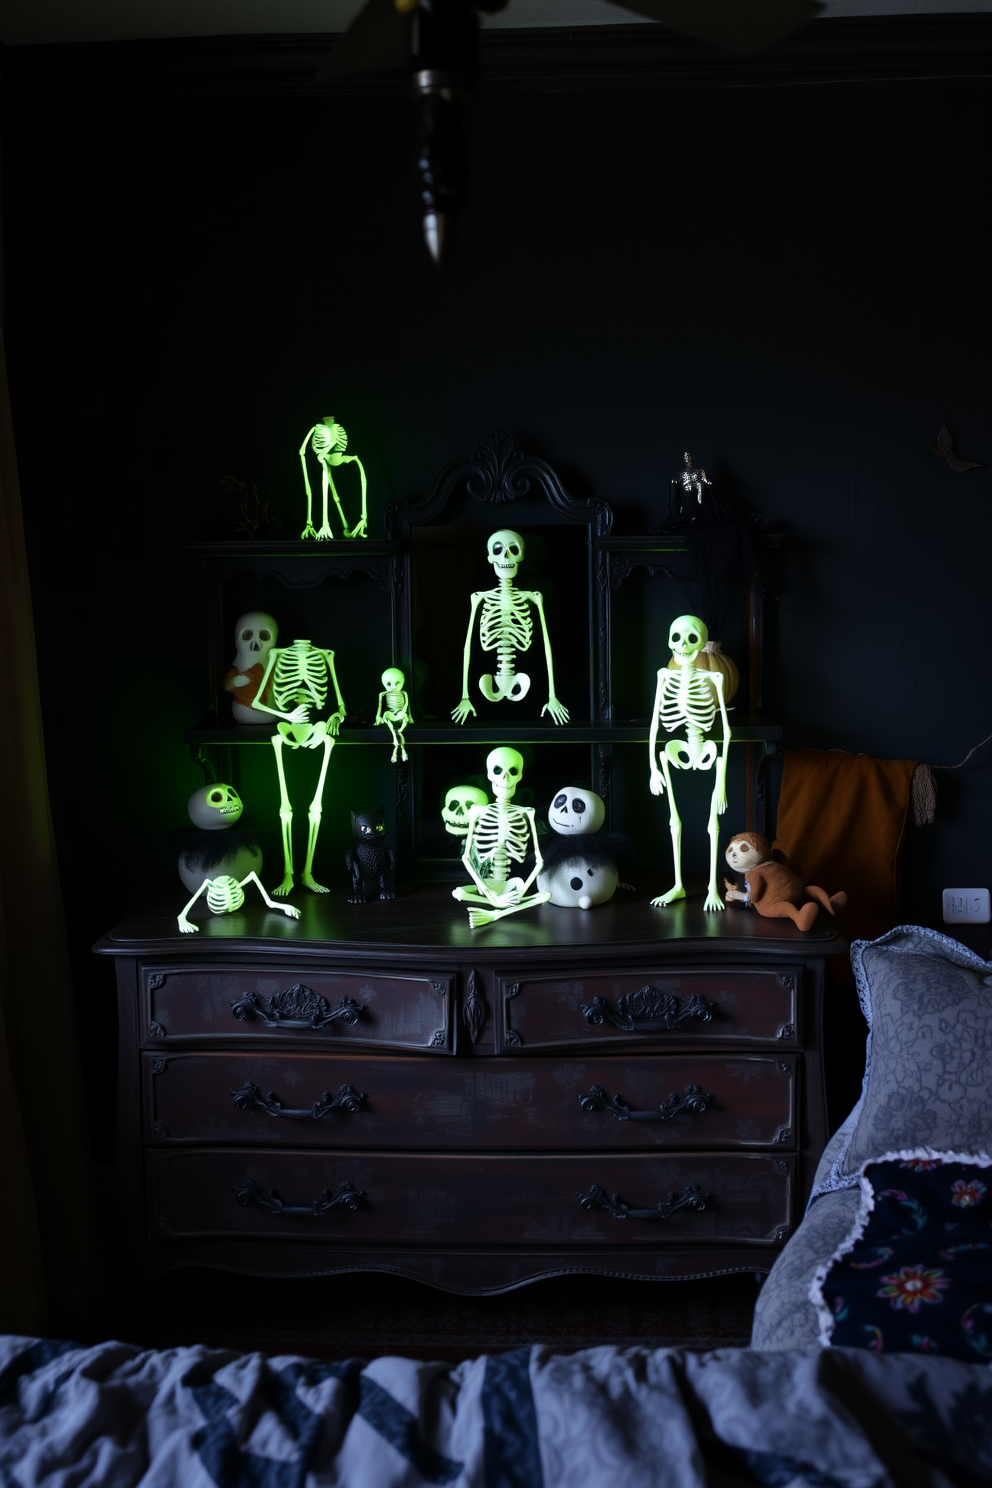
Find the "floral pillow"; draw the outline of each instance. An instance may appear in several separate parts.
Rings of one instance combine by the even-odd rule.
[[[912,1153],[890,1154],[865,1166],[860,1176],[862,1200],[853,1230],[832,1258],[816,1272],[809,1294],[820,1320],[820,1341],[826,1346],[867,1348],[879,1352],[935,1352],[971,1362],[992,1362],[992,1159],[986,1154],[937,1153],[924,1149]]]

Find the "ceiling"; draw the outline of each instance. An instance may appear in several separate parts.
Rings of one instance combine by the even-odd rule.
[[[83,42],[133,41],[190,37],[338,33],[346,27],[364,0],[84,0],[4,0],[0,38],[5,46]],[[600,0],[513,0],[507,10],[482,20],[486,28],[580,27],[627,22],[644,25],[641,18]],[[992,12],[992,0],[826,0],[818,23],[833,17]]]

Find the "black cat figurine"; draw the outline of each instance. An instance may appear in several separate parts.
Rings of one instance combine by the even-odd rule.
[[[380,807],[375,810],[357,813],[351,812],[352,829],[356,845],[346,853],[346,867],[351,875],[352,891],[347,897],[350,904],[365,904],[371,896],[387,900],[396,898],[393,880],[395,853],[382,842],[386,830],[384,808]]]

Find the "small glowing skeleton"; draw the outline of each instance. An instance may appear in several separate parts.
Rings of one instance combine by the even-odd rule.
[[[329,524],[328,509],[328,494],[332,496],[341,521],[343,537],[348,539],[367,536],[367,484],[363,465],[359,457],[345,454],[348,438],[345,430],[332,415],[328,415],[309,430],[300,448],[300,456],[307,499],[307,522],[300,538],[330,539],[333,535]],[[357,464],[361,480],[361,517],[352,529],[348,527],[331,472],[333,468],[350,463]],[[312,493],[307,468],[306,452],[309,445],[320,464],[322,473],[322,524],[319,530],[315,530],[312,519]]]
[[[487,773],[495,800],[493,804],[471,808],[462,861],[475,885],[453,889],[453,896],[456,900],[486,907],[469,909],[470,928],[475,929],[519,911],[547,902],[550,893],[528,893],[543,865],[533,808],[514,807],[510,804],[522,776],[523,760],[518,751],[500,746],[487,756]],[[509,877],[511,863],[522,863],[531,849],[536,861],[527,878]]]
[[[512,583],[524,554],[524,541],[520,535],[510,530],[500,530],[489,537],[487,548],[488,561],[493,565],[500,587],[471,594],[471,609],[463,657],[463,685],[461,702],[452,711],[452,718],[460,725],[477,712],[468,696],[468,678],[473,628],[480,605],[479,626],[480,641],[484,651],[497,651],[497,673],[483,675],[479,682],[481,693],[491,702],[507,699],[515,702],[524,699],[532,682],[527,674],[515,670],[515,655],[529,649],[533,635],[533,619],[529,606],[533,604],[540,618],[548,676],[549,698],[540,713],[549,713],[555,723],[560,725],[568,722],[569,712],[555,697],[552,655],[541,592],[518,590]]]
[[[686,498],[694,494],[698,505],[702,506],[703,490],[703,485],[712,485],[707,476],[705,469],[693,468],[691,454],[685,451],[684,458],[684,468],[679,477]]]
[[[257,886],[267,906],[271,909],[280,911],[292,918],[299,919],[301,912],[295,906],[278,904],[268,895],[256,873],[252,871],[240,881],[230,876],[223,875],[216,878],[206,878],[177,918],[178,928],[183,933],[198,933],[198,927],[187,918],[188,912],[205,890],[207,905],[213,914],[234,913],[242,907],[245,898],[243,886],[253,881]]]
[[[377,726],[384,723],[388,726],[393,742],[391,762],[395,763],[398,757],[404,761],[409,760],[404,738],[405,729],[414,722],[409,707],[409,697],[405,687],[405,675],[399,668],[386,668],[381,677],[383,691],[379,693],[375,722]]]
[[[314,750],[323,748],[323,758],[317,788],[308,810],[309,831],[306,857],[301,882],[315,893],[327,893],[329,889],[313,880],[312,867],[322,812],[322,796],[331,753],[338,730],[345,717],[345,708],[336,674],[333,651],[312,647],[310,640],[295,640],[290,648],[272,647],[253,707],[281,719],[271,741],[275,752],[280,789],[280,813],[284,858],[284,879],[272,892],[280,896],[288,894],[294,886],[292,843],[293,809],[287,790],[282,752],[284,748]],[[328,678],[333,685],[337,708],[327,719],[309,723],[309,709],[322,710],[328,697]],[[274,708],[262,702],[271,679]]]
[[[677,812],[671,770],[707,770],[717,765],[707,830],[710,838],[710,878],[703,910],[719,911],[725,908],[717,889],[718,818],[727,808],[726,777],[731,732],[723,691],[723,675],[697,669],[693,662],[708,640],[708,628],[697,616],[679,616],[671,625],[668,643],[678,670],[659,669],[649,739],[650,791],[657,796],[668,790],[675,882],[669,891],[651,901],[653,905],[663,907],[685,897],[681,865],[681,820]],[[657,750],[659,722],[669,734],[684,726],[687,740],[670,739],[658,754]],[[715,741],[704,738],[713,726],[718,709],[723,727],[722,754]]]

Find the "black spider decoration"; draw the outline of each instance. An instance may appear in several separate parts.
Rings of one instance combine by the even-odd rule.
[[[394,883],[395,853],[382,841],[386,830],[384,808],[380,807],[374,810],[358,813],[351,811],[352,829],[356,845],[347,852],[345,862],[351,877],[352,888],[347,901],[352,904],[364,904],[373,896],[387,901],[396,897]]]

